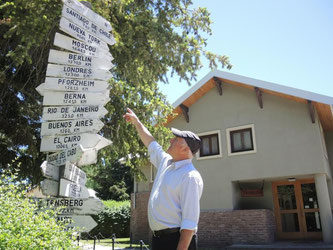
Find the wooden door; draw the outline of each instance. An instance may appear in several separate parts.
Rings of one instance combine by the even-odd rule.
[[[321,226],[318,202],[316,193],[315,184],[313,179],[302,179],[304,180],[288,181],[280,181],[272,183],[272,187],[274,203],[274,210],[277,227],[277,239],[322,239]]]

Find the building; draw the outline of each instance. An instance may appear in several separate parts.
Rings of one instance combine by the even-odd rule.
[[[267,244],[280,239],[317,239],[329,243],[333,243],[333,223],[332,216],[333,194],[332,176],[333,160],[333,97],[326,96],[221,71],[213,70],[174,103],[174,111],[178,116],[169,118],[167,126],[196,132],[202,139],[203,145],[200,151],[192,161],[203,177],[204,183],[204,191],[201,200],[201,215],[199,224],[198,239],[199,246],[224,246],[238,243],[255,244]],[[132,215],[131,228],[133,239],[149,240],[150,235],[147,218],[147,204],[155,170],[152,166],[142,168],[149,181],[135,183],[135,191],[132,195]]]

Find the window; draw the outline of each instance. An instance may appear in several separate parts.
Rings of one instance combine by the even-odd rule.
[[[230,128],[227,129],[228,152],[228,155],[232,156],[233,155],[239,155],[243,154],[256,153],[255,136],[254,130],[254,126],[253,124],[251,125],[247,125],[238,127]]]
[[[203,159],[207,159],[211,158],[222,157],[220,138],[220,131],[212,131],[204,133],[198,134],[201,140],[201,147],[197,155],[197,160]]]

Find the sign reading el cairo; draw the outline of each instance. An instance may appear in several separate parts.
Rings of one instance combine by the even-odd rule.
[[[59,25],[60,31],[55,34],[54,49],[50,48],[45,80],[36,89],[43,97],[43,107],[41,131],[41,144],[40,151],[48,153],[47,158],[40,167],[45,178],[40,185],[42,191],[48,198],[43,199],[47,206],[62,207],[58,216],[58,220],[68,222],[68,228],[77,228],[81,232],[87,232],[94,228],[97,224],[90,215],[96,214],[103,208],[103,204],[96,196],[96,192],[86,187],[87,175],[78,167],[96,163],[98,150],[110,145],[111,141],[98,134],[104,125],[100,119],[108,112],[103,106],[110,100],[109,96],[110,86],[108,81],[112,76],[110,69],[114,66],[112,62],[113,58],[107,46],[115,44],[115,39],[111,33],[112,27],[107,20],[76,0],[63,0],[63,7]]]

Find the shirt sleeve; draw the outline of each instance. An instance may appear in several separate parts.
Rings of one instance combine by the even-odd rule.
[[[181,229],[195,230],[196,232],[199,219],[200,211],[200,199],[202,194],[203,186],[203,182],[199,174],[194,174],[190,172],[183,181],[181,189],[181,202],[182,216]]]
[[[166,158],[169,156],[156,141],[153,141],[149,144],[148,149],[148,153],[150,157],[150,162],[157,168],[161,165],[160,163]]]

